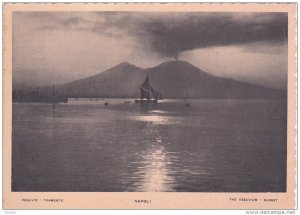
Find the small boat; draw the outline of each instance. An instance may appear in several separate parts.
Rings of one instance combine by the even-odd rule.
[[[161,93],[156,91],[150,84],[149,76],[148,73],[145,81],[144,81],[140,87],[141,99],[137,99],[136,98],[135,103],[144,103],[142,104],[151,103],[156,103],[162,98]]]
[[[123,103],[131,103],[131,101],[126,101]]]

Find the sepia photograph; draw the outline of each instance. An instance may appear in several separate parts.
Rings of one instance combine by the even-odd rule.
[[[10,148],[8,190],[12,195],[49,192],[56,193],[72,192],[99,193],[104,196],[109,193],[130,193],[204,194],[208,193],[233,195],[263,193],[285,195],[291,192],[288,187],[289,172],[288,158],[294,160],[293,154],[288,154],[289,147],[295,149],[295,136],[291,133],[292,142],[288,143],[288,127],[289,105],[289,89],[296,84],[288,79],[296,74],[295,70],[289,71],[289,64],[296,62],[289,60],[289,45],[294,45],[295,29],[289,29],[290,17],[289,10],[259,10],[255,11],[199,10],[167,10],[150,10],[122,9],[121,5],[110,10],[85,9],[76,10],[65,7],[48,10],[38,8],[19,10],[16,4],[17,10],[10,9],[11,23],[10,78],[3,80],[9,82],[9,105],[11,113]],[[283,4],[289,8],[295,9],[295,4]],[[255,198],[264,203],[267,199]],[[254,201],[252,196],[248,201]]]

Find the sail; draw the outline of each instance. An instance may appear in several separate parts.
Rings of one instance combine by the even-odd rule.
[[[150,93],[148,93],[148,91],[141,87],[140,86],[141,99],[147,98],[145,99],[150,99]]]
[[[147,75],[146,79],[140,87],[141,97],[141,99],[145,98],[150,99],[150,89],[149,76]]]
[[[152,95],[153,95],[154,99],[159,100],[160,98],[160,93],[154,90],[154,88],[150,87]]]
[[[146,78],[146,79],[140,87],[141,99],[147,98],[146,99],[150,100],[151,94],[152,96],[155,100],[159,100],[161,98],[161,94],[155,90],[154,89],[150,84],[149,78],[148,74]]]

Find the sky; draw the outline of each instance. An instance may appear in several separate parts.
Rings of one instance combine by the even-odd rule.
[[[176,59],[187,61],[206,72],[217,76],[230,78],[273,88],[286,89],[287,85],[288,47],[287,42],[288,22],[287,13],[243,13],[167,12],[33,12],[13,12],[13,57],[13,82],[34,85],[60,84],[97,74],[125,61],[142,68],[154,67],[163,62]]]

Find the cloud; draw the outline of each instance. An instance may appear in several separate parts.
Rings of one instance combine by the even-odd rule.
[[[283,13],[257,13],[246,16],[233,13],[226,14],[210,13],[184,13],[177,16],[158,16],[151,18],[136,20],[132,19],[128,21],[135,22],[135,25],[128,25],[136,27],[133,29],[127,29],[142,42],[146,43],[154,51],[161,55],[170,57],[175,56],[179,53],[186,51],[214,46],[223,46],[243,44],[263,41],[274,42],[283,42],[287,37],[287,14]],[[123,26],[127,28],[124,21]]]
[[[288,55],[287,49],[285,43],[276,44],[265,42],[257,42],[257,43],[229,46],[210,47],[184,52],[181,57],[182,60],[186,60],[207,72],[216,76],[230,78],[273,88],[286,89],[287,85]]]
[[[105,70],[123,61],[128,61],[141,67],[152,67],[181,53],[181,59],[188,61],[210,73],[226,77],[236,78],[241,80],[257,82],[263,80],[262,86],[269,80],[271,86],[284,86],[287,82],[281,77],[286,77],[287,69],[287,13],[238,13],[168,12],[164,13],[158,12],[13,12],[13,68],[14,80],[21,81],[27,77],[36,77],[36,83],[62,83],[95,74]]]
[[[288,20],[287,13],[221,13],[185,12],[171,12],[167,13],[155,12],[76,12],[55,12],[37,13],[31,12],[31,16],[40,19],[44,19],[51,20],[39,28],[42,30],[51,30],[58,29],[88,31],[96,33],[108,37],[112,37],[120,39],[127,37],[133,38],[147,50],[158,54],[165,57],[173,57],[182,52],[206,47],[236,45],[264,41],[272,43],[284,42],[286,40],[288,31],[287,26]]]

